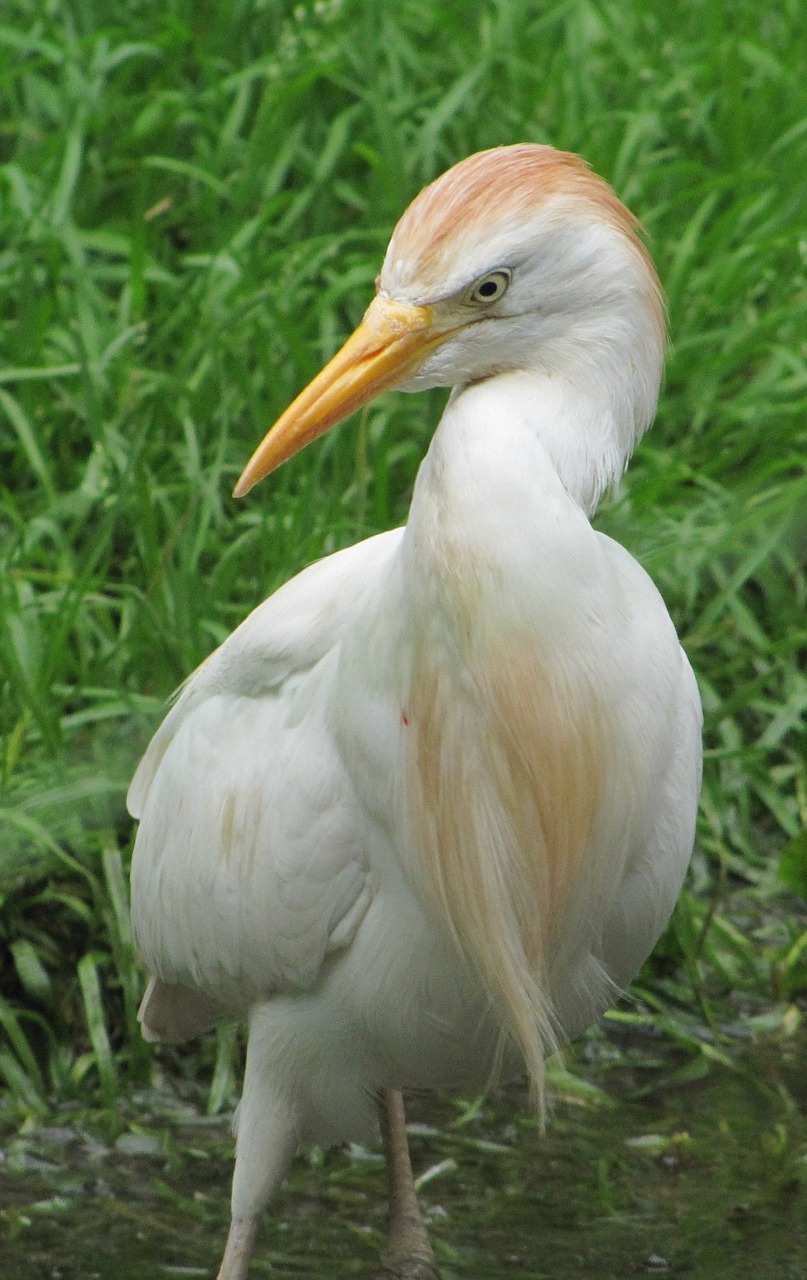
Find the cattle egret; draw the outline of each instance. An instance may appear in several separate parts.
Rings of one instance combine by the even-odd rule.
[[[366,1140],[379,1103],[391,1191],[391,1225],[383,1276],[436,1276],[412,1183],[399,1090],[409,1087],[476,1089],[525,1068],[540,1106],[546,1057],[602,1013],[641,965],[669,918],[690,858],[700,778],[700,705],[694,678],[662,599],[644,571],[620,545],[592,529],[590,517],[654,415],[666,341],[661,290],[633,216],[579,158],[546,146],[516,145],[471,155],[419,194],[394,230],[372,301],[356,333],[275,424],[250,460],[234,492],[241,496],[273,468],[383,390],[454,389],[417,478],[407,525],[330,556],[305,570],[258,607],[186,683],[135,773],[128,804],[140,823],[131,871],[136,945],[152,976],[140,1013],[145,1037],[169,1043],[187,1040],[226,1016],[249,1019],[249,1041],[237,1132],[231,1227],[218,1280],[246,1277],[258,1219],[301,1145]]]

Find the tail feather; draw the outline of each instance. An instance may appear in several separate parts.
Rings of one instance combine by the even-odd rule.
[[[225,1008],[203,992],[178,984],[165,982],[158,978],[151,976],[138,1012],[143,1036],[147,1041],[176,1044],[192,1039],[213,1027],[226,1013]]]

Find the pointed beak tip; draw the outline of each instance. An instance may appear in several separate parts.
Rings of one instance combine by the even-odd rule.
[[[263,478],[331,427],[367,403],[381,392],[397,385],[408,371],[420,364],[430,346],[434,345],[431,307],[391,302],[377,298],[370,306],[361,325],[336,355],[278,419],[247,464],[233,491],[233,498],[242,498]],[[437,335],[437,343],[449,334]]]
[[[254,486],[252,482],[250,482],[246,479],[244,474],[241,475],[232,492],[232,497],[238,499],[247,495]]]

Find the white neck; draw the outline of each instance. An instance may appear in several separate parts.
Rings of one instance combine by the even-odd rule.
[[[404,565],[411,573],[418,604],[439,617],[445,607],[506,625],[505,614],[526,604],[521,594],[508,589],[513,580],[528,584],[530,601],[547,621],[555,614],[552,597],[556,593],[559,614],[570,582],[573,586],[587,559],[578,549],[587,545],[592,532],[578,494],[573,493],[552,450],[555,439],[545,440],[555,417],[540,410],[548,404],[534,375],[512,374],[475,383],[453,394],[419,472],[403,546]],[[489,601],[488,610],[477,611],[481,592]]]
[[[472,408],[470,398],[483,396],[486,403],[478,406],[487,417],[490,442],[493,448],[499,432],[517,424],[528,431],[540,443],[570,498],[590,517],[594,512],[604,492],[619,479],[626,465],[638,434],[633,416],[626,405],[597,394],[594,387],[579,379],[572,381],[555,372],[521,371],[492,379],[484,386],[474,386],[458,390],[452,398],[461,413]],[[536,475],[539,486],[543,480]]]
[[[491,458],[509,446],[524,451],[528,435],[541,445],[570,498],[590,517],[606,489],[621,477],[636,441],[650,422],[655,406],[655,387],[597,377],[598,370],[585,371],[577,364],[572,377],[556,370],[525,370],[505,374],[453,390],[439,434],[455,436],[461,423],[460,434],[466,434],[472,423],[477,423],[484,436],[484,451]],[[513,464],[521,471],[530,465],[529,456],[513,457]],[[547,477],[535,475],[537,500]],[[512,437],[515,430],[522,439],[518,446]],[[481,456],[479,466],[487,465]]]

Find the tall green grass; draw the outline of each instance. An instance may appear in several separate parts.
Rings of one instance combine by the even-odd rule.
[[[261,433],[361,316],[391,227],[416,190],[470,151],[516,140],[546,141],[581,152],[643,219],[669,298],[672,350],[659,419],[599,523],[641,558],[662,588],[699,676],[706,709],[706,772],[697,857],[675,923],[642,979],[640,1012],[680,1040],[687,1069],[729,1052],[738,1036],[793,1033],[807,992],[807,769],[804,722],[807,705],[807,124],[806,39],[800,0],[776,4],[591,0],[436,5],[429,0],[325,0],[302,4],[144,0],[114,8],[99,0],[6,0],[0,20],[0,694],[2,783],[0,1070],[20,1107],[45,1110],[51,1097],[96,1091],[107,1100],[146,1069],[134,1018],[137,989],[125,903],[125,784],[170,691],[257,601],[311,559],[404,519],[416,468],[441,407],[441,397],[389,397],[291,463],[245,503],[230,500],[231,486]],[[215,1100],[230,1083],[229,1043],[219,1041]]]

